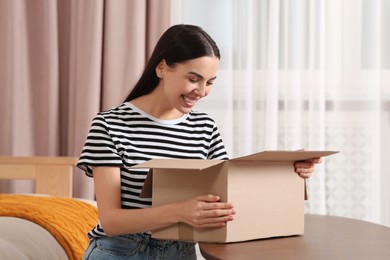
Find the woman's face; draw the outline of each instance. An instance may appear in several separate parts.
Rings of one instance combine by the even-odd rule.
[[[160,84],[163,88],[164,94],[171,106],[181,113],[189,113],[193,108],[199,99],[207,96],[211,90],[213,82],[216,78],[219,63],[219,59],[215,57],[204,56],[199,58],[187,61],[183,63],[176,64],[174,67],[169,67],[163,60],[156,69],[156,73],[160,78]]]

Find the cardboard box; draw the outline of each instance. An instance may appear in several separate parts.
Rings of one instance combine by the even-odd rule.
[[[267,151],[229,160],[156,159],[134,166],[138,168],[151,168],[140,196],[145,197],[152,197],[153,207],[176,201],[192,198],[199,195],[212,194],[220,196],[222,201],[233,203],[236,212],[235,219],[222,228],[194,228],[186,223],[181,223],[158,230],[152,232],[152,237],[159,239],[170,239],[201,242],[234,242],[273,237],[297,235],[304,233],[304,199],[306,191],[305,180],[295,174],[293,164],[297,161],[318,157],[322,157],[337,153],[332,151]]]

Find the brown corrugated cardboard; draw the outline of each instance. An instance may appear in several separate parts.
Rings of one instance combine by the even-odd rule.
[[[223,228],[201,229],[192,227],[184,223],[180,223],[172,226],[153,231],[152,236],[158,239],[172,239],[202,242],[233,242],[272,237],[304,234],[304,207],[305,181],[294,173],[293,162],[318,157],[322,157],[337,153],[333,151],[266,151],[225,161],[221,160],[156,159],[134,166],[140,168],[151,168],[141,196],[146,197],[152,196],[153,206],[161,205],[175,201],[187,199],[200,195],[211,194],[220,196],[222,201],[233,203],[236,213],[234,220],[230,222]]]

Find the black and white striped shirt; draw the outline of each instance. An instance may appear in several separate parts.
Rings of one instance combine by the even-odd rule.
[[[146,169],[131,169],[130,167],[154,158],[197,159],[227,159],[227,154],[216,124],[207,114],[193,111],[176,120],[160,120],[148,114],[128,102],[107,111],[98,113],[93,120],[89,133],[77,166],[86,172],[89,177],[93,177],[92,166],[116,166],[121,168],[121,200],[122,208],[129,209],[145,208],[151,206],[151,198],[139,198],[148,170]],[[88,233],[90,237],[105,236],[104,232],[99,224]]]

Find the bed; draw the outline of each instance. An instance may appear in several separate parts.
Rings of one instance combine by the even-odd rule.
[[[41,260],[48,259],[81,259],[88,244],[87,232],[96,224],[98,217],[95,201],[72,198],[72,182],[73,172],[78,159],[74,157],[0,157],[0,179],[9,180],[19,180],[28,179],[35,182],[35,194],[0,194],[0,259],[37,259]]]

